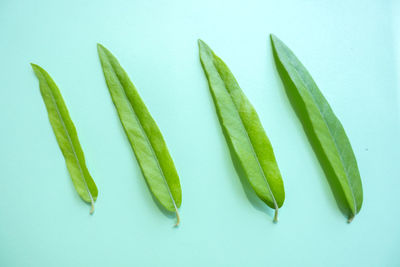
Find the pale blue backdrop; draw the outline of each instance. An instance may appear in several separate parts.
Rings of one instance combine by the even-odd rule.
[[[333,266],[400,266],[399,85],[399,29],[400,6],[398,1],[366,0],[271,1],[259,0],[236,1],[230,0],[104,1],[0,0],[0,7],[0,138],[0,266],[10,267],[19,266],[99,267],[104,266]],[[337,207],[321,168],[289,103],[274,65],[268,36],[273,32],[291,47],[309,70],[345,127],[357,157],[364,187],[365,200],[360,215],[349,225]],[[275,150],[285,185],[286,199],[277,225],[272,223],[271,212],[250,191],[246,193],[234,169],[215,111],[204,74],[198,59],[197,38],[202,38],[228,64],[245,93],[256,108]],[[180,175],[183,193],[180,228],[173,228],[174,218],[161,212],[150,195],[118,118],[106,87],[96,51],[96,42],[102,43],[114,53],[129,74],[163,133]],[[41,65],[50,73],[59,86],[77,129],[90,171],[100,190],[95,215],[89,216],[89,206],[82,202],[74,190],[50,125],[30,62]]]

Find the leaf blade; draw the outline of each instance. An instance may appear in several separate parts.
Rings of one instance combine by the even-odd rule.
[[[123,127],[140,166],[142,172],[151,191],[161,205],[169,211],[175,212],[179,223],[179,215],[178,210],[182,200],[180,183],[179,178],[172,159],[162,135],[158,127],[127,74],[113,54],[102,45],[98,44],[98,52],[106,82],[112,99]]]
[[[349,140],[341,123],[334,113],[332,109],[327,101],[320,91],[315,82],[307,70],[294,54],[280,39],[271,34],[271,40],[274,57],[278,71],[285,86],[286,91],[301,122],[311,144],[325,172],[338,205],[344,214],[349,215],[349,222],[360,211],[363,200],[362,184],[355,156]]]
[[[283,205],[285,196],[282,178],[269,140],[262,126],[256,111],[242,91],[233,75],[223,61],[200,39],[199,44],[200,59],[209,84],[210,91],[212,95],[220,123],[229,146],[239,160],[242,169],[258,197],[276,211],[275,216],[276,221],[278,209]]]
[[[98,190],[96,185],[87,168],[84,155],[77,134],[76,129],[69,115],[69,113],[61,94],[57,86],[52,78],[44,69],[37,65],[32,63],[31,65],[39,81],[40,91],[48,113],[49,120],[58,143],[66,162],[67,168],[70,174],[71,179],[76,190],[80,197],[86,202],[92,204],[91,215],[94,211],[94,203],[98,196]]]

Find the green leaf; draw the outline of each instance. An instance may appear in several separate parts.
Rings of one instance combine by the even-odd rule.
[[[78,139],[77,133],[61,94],[56,84],[47,72],[39,66],[34,64],[31,64],[34,71],[39,81],[40,91],[47,109],[50,122],[61,150],[64,156],[69,173],[75,188],[81,198],[86,202],[91,204],[91,215],[94,211],[94,202],[96,201],[98,194],[98,190],[94,182],[87,169],[83,152]]]
[[[178,209],[181,204],[181,190],[179,178],[172,159],[168,151],[166,144],[158,127],[146,107],[133,84],[124,70],[120,65],[117,59],[103,46],[98,44],[98,51],[106,82],[113,101],[118,113],[121,122],[138,161],[143,174],[151,191],[155,197],[168,211],[175,212],[177,217],[177,226],[179,223],[179,218]]]
[[[238,160],[241,169],[259,198],[275,211],[274,221],[277,221],[278,210],[283,204],[285,196],[283,183],[279,169],[269,140],[262,126],[258,116],[254,108],[242,91],[233,75],[223,61],[201,40],[199,40],[200,59],[207,78],[218,116],[219,120],[229,147]]]
[[[341,211],[348,217],[349,223],[360,210],[363,202],[363,194],[361,180],[355,156],[348,138],[341,123],[333,112],[329,104],[306,69],[289,48],[280,40],[275,36],[271,34],[271,39],[274,56],[278,71],[285,87],[287,94],[301,122],[311,144],[323,168],[336,200]]]

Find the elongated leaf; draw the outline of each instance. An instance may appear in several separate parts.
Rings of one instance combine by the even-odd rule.
[[[39,81],[40,91],[47,109],[50,122],[61,150],[64,156],[69,173],[75,188],[81,198],[92,205],[90,213],[94,213],[94,202],[96,201],[98,194],[98,190],[94,182],[87,169],[83,152],[78,139],[77,133],[61,94],[56,84],[47,72],[39,66],[34,64],[31,64],[34,71]]]
[[[345,215],[349,216],[349,223],[360,210],[363,202],[363,194],[361,180],[355,156],[348,138],[341,123],[333,112],[329,104],[306,69],[289,48],[280,40],[276,36],[271,35],[272,44],[274,56],[278,71],[284,84],[290,100],[298,116],[318,158],[325,172],[339,207]]]
[[[201,40],[199,40],[200,59],[207,78],[218,116],[227,141],[230,148],[233,153],[238,159],[240,166],[255,192],[267,205],[276,210],[274,220],[277,221],[277,216],[278,210],[283,204],[285,196],[283,183],[279,169],[269,140],[262,126],[256,111],[242,91],[233,75],[223,61]]]
[[[181,204],[181,190],[179,178],[172,159],[168,151],[166,144],[158,127],[146,107],[133,84],[124,70],[120,65],[117,59],[102,45],[98,44],[98,51],[106,82],[121,122],[141,168],[143,174],[151,191],[158,201],[169,211],[175,212],[177,216],[177,226],[179,223],[179,218],[178,209]]]

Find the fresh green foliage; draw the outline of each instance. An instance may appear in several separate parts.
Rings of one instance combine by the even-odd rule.
[[[339,207],[345,215],[349,217],[349,223],[360,210],[363,202],[363,194],[361,180],[355,156],[348,138],[340,122],[333,112],[330,106],[318,88],[311,76],[306,69],[289,48],[280,40],[275,36],[271,34],[271,39],[275,61],[288,96],[301,122],[311,144],[325,172]]]
[[[40,91],[47,109],[50,122],[61,150],[64,156],[68,170],[75,188],[81,198],[86,202],[90,203],[92,207],[90,213],[94,213],[94,202],[96,201],[98,194],[98,190],[94,182],[87,169],[83,152],[78,139],[77,133],[61,94],[56,84],[47,72],[39,66],[34,64],[31,64],[34,71],[39,81]]]
[[[141,168],[143,174],[151,191],[156,198],[168,211],[175,212],[177,217],[177,226],[179,223],[179,218],[178,209],[181,204],[181,190],[179,178],[172,159],[168,151],[166,144],[158,127],[146,107],[133,84],[124,70],[120,65],[117,59],[103,46],[98,43],[98,51],[105,78],[108,88],[122,124]]]
[[[221,126],[232,153],[238,160],[241,169],[253,188],[258,197],[262,200],[270,207],[275,209],[275,214],[274,221],[277,221],[277,216],[278,210],[283,204],[285,196],[283,183],[279,169],[269,139],[268,139],[257,114],[254,108],[242,91],[233,75],[225,64],[203,41],[199,40],[200,59],[207,78]]]

